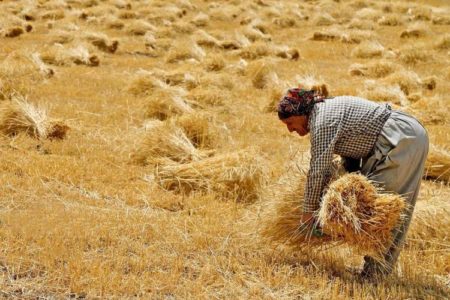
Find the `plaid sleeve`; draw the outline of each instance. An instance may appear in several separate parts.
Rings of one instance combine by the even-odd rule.
[[[311,155],[310,168],[308,173],[304,199],[303,211],[309,213],[314,212],[319,209],[322,192],[331,174],[334,146],[337,136],[337,128],[334,126],[324,126],[315,129],[311,134]]]

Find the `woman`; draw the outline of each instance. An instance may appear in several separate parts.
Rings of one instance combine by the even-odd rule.
[[[370,257],[366,257],[362,275],[366,277],[389,274],[395,264],[408,229],[418,194],[429,144],[426,131],[416,119],[402,112],[394,110],[387,104],[379,104],[358,97],[346,96],[326,98],[327,93],[317,89],[310,90],[299,88],[289,89],[278,105],[278,117],[287,127],[290,132],[296,131],[301,137],[310,133],[311,147],[311,158],[305,192],[305,199],[301,221],[302,226],[314,226],[314,213],[319,209],[322,193],[331,175],[333,154],[342,156],[347,171],[359,171],[373,181],[381,185],[385,190],[402,194],[410,205],[403,220],[394,233],[393,242],[384,256],[385,262],[378,262]]]

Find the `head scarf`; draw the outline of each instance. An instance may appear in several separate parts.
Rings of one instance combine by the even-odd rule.
[[[285,119],[291,116],[298,116],[309,115],[313,108],[315,104],[319,102],[323,102],[325,98],[320,92],[313,90],[308,90],[301,88],[293,88],[289,89],[285,96],[281,99],[278,105],[278,115],[280,119]]]

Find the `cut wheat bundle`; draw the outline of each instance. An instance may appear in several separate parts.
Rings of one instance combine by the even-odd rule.
[[[213,116],[210,114],[199,112],[191,112],[178,116],[174,119],[174,123],[178,126],[182,128],[186,135],[197,148],[211,148],[217,143],[219,136],[218,131],[214,122]]]
[[[376,101],[388,102],[396,104],[405,106],[409,104],[409,102],[406,96],[398,84],[390,85],[381,85],[377,82],[372,80],[367,80],[364,84],[364,89],[360,93],[361,96],[371,100]]]
[[[84,34],[83,38],[90,42],[93,46],[97,47],[100,50],[104,52],[111,53],[111,54],[115,53],[120,43],[116,40],[110,40],[107,35],[94,32],[88,32]]]
[[[185,100],[175,91],[171,89],[160,89],[151,94],[147,102],[144,116],[147,118],[155,118],[161,120],[165,120],[173,116],[193,112],[193,110]]]
[[[440,147],[431,144],[425,165],[425,177],[427,178],[444,181],[446,182],[450,182],[450,151]]]
[[[77,47],[66,49],[63,45],[59,44],[55,44],[41,52],[40,55],[43,62],[49,64],[61,66],[66,66],[74,64],[80,65],[95,66],[99,65],[100,61],[97,55],[91,53],[88,48],[83,45],[78,45]]]
[[[429,32],[429,28],[428,24],[422,23],[415,23],[410,26],[405,30],[401,32],[400,37],[403,38],[420,38],[426,36]]]
[[[168,85],[160,79],[152,72],[147,71],[143,70],[139,70],[136,74],[132,79],[127,89],[131,93],[136,96],[141,95],[150,95],[157,90],[161,90],[170,89]]]
[[[392,239],[392,232],[402,218],[406,205],[405,200],[399,195],[383,193],[378,189],[365,177],[359,174],[347,174],[338,179],[330,184],[326,193],[323,198],[317,218],[321,225],[324,233],[335,239],[342,239],[353,248],[363,253],[369,253],[373,255],[381,255],[389,245]]]
[[[385,49],[384,48],[379,42],[375,41],[364,41],[356,47],[355,47],[351,53],[353,57],[360,58],[369,58],[380,57],[382,56]]]
[[[420,242],[426,242],[433,238],[437,238],[441,241],[448,241],[450,238],[450,204],[448,199],[435,199],[428,201],[420,201],[416,204],[408,235],[408,240],[413,243]]]
[[[247,68],[246,74],[249,78],[254,88],[259,89],[263,89],[270,86],[274,86],[278,84],[279,79],[277,74],[272,70],[274,69],[273,64],[265,60],[260,60],[250,63]]]
[[[351,64],[349,71],[350,75],[357,76],[364,76],[376,78],[381,78],[385,77],[394,72],[400,68],[400,66],[396,64],[389,61],[384,60],[380,60],[366,64]]]
[[[197,191],[204,192],[214,192],[226,198],[241,202],[253,202],[259,198],[259,194],[265,180],[265,173],[261,159],[255,150],[242,150],[240,151],[217,155],[189,163],[183,164],[170,163],[161,165],[155,170],[155,177],[158,183],[163,187],[169,190],[173,190],[185,193],[189,193]]]
[[[295,81],[297,85],[305,89],[309,90],[313,90],[318,92],[322,95],[326,97],[330,94],[329,93],[328,89],[329,89],[328,85],[323,79],[319,77],[319,78],[312,74],[306,74],[302,75],[299,75],[295,76]]]
[[[55,74],[53,69],[49,68],[42,60],[40,57],[39,53],[33,53],[31,56],[31,60],[36,66],[39,70],[39,71],[44,77],[49,78],[53,76]]]
[[[199,150],[198,151],[180,127],[178,127],[171,123],[165,122],[152,123],[152,126],[147,126],[147,130],[141,144],[138,147],[131,156],[131,160],[137,164],[146,165],[156,165],[166,161],[184,163],[199,159],[204,156]]]
[[[65,137],[69,127],[59,120],[53,120],[48,117],[47,111],[28,102],[26,98],[17,96],[15,98],[9,101],[4,101],[0,103],[0,132],[7,136],[14,136],[22,132],[23,132],[32,137],[42,139],[62,139]]]
[[[199,62],[201,62],[206,55],[205,51],[194,41],[186,40],[188,41],[183,41],[179,42],[172,47],[167,54],[166,59],[166,63],[173,63],[181,61],[189,60]]]

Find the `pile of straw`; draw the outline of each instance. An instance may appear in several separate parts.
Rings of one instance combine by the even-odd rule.
[[[260,190],[265,180],[265,174],[261,160],[256,152],[251,150],[243,150],[236,152],[223,154],[183,164],[170,163],[159,166],[155,172],[155,177],[158,183],[163,187],[167,189],[185,193],[189,193],[197,191],[208,192],[214,192],[226,198],[241,202],[251,202],[258,199]]]
[[[450,152],[442,148],[436,146],[432,144],[429,151],[425,165],[425,177],[446,182],[450,182]]]
[[[274,86],[278,84],[278,78],[277,74],[273,70],[273,65],[263,60],[259,60],[249,64],[247,68],[247,72],[246,72],[248,76],[251,80],[253,87],[257,89],[263,89],[270,86]]]
[[[205,113],[192,112],[192,113],[183,114],[176,118],[174,122],[178,126],[182,128],[186,135],[191,141],[195,147],[202,148],[211,148],[215,145],[218,140],[219,133],[218,133],[213,120],[212,116]]]
[[[144,116],[147,118],[155,118],[161,120],[165,120],[173,116],[193,112],[193,109],[185,102],[183,98],[174,91],[167,89],[161,89],[156,91],[150,96],[148,101],[146,104],[146,108]]]
[[[450,238],[450,202],[445,198],[441,199],[426,201],[418,201],[415,207],[413,218],[408,233],[408,240],[414,243],[417,242],[426,242],[433,238],[439,239],[441,241],[448,241]]]
[[[392,239],[392,231],[398,223],[406,206],[404,199],[398,195],[380,193],[380,190],[373,186],[367,178],[358,174],[348,174],[338,179],[330,184],[324,197],[317,217],[325,233],[335,240],[342,240],[357,250],[375,255],[382,254]]]
[[[203,155],[199,150],[198,151],[180,127],[178,127],[173,124],[165,122],[159,122],[148,128],[149,129],[146,133],[141,144],[132,155],[131,159],[136,163],[143,165],[156,165],[166,161],[184,163],[200,159]]]
[[[384,51],[384,47],[378,42],[374,41],[366,41],[355,47],[351,53],[353,57],[360,58],[366,58],[381,57]]]
[[[371,80],[367,80],[364,84],[364,89],[360,93],[361,96],[374,101],[390,102],[399,105],[408,105],[408,100],[406,96],[402,90],[399,85],[381,85],[377,82]]]
[[[351,65],[349,71],[350,75],[357,76],[366,76],[376,78],[382,78],[391,74],[397,70],[399,66],[391,62],[382,60],[380,61],[373,62],[366,64],[360,64],[356,63]]]
[[[3,101],[0,105],[0,132],[7,136],[14,136],[22,132],[32,137],[41,139],[62,139],[65,137],[69,127],[62,122],[57,120],[51,120],[44,109],[37,107],[28,102],[25,98],[19,98],[17,97],[9,101]]]

